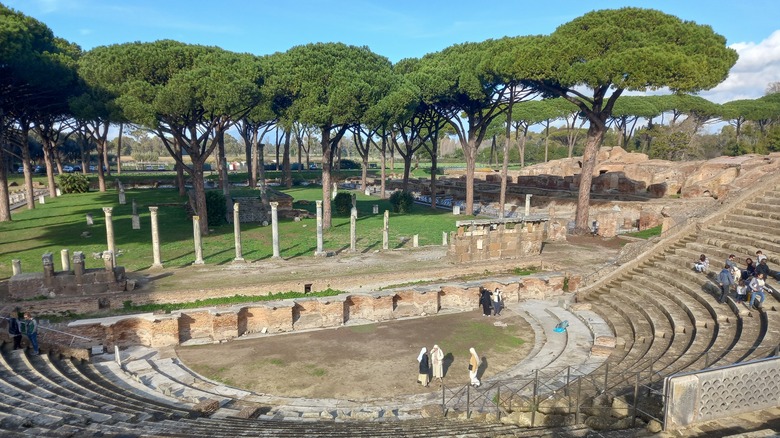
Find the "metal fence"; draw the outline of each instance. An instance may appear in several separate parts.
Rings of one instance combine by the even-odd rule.
[[[693,351],[679,356],[672,365],[654,370],[654,362],[648,360],[643,368],[635,367],[631,371],[611,370],[609,362],[592,373],[585,367],[548,368],[534,371],[528,375],[504,380],[486,380],[477,389],[470,385],[452,386],[441,385],[441,406],[444,412],[465,412],[467,417],[471,417],[473,413],[492,414],[496,422],[506,415],[514,415],[516,423],[530,427],[548,426],[553,427],[582,424],[586,416],[603,418],[610,422],[609,427],[618,428],[628,428],[636,426],[638,418],[644,421],[655,420],[662,424],[665,405],[664,380],[672,375],[731,364],[730,359],[747,360],[779,356],[780,345],[765,347],[716,351]],[[613,370],[618,365],[612,364]]]

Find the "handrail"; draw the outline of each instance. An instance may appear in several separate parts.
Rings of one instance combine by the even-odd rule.
[[[48,327],[40,325],[38,325],[39,330],[43,330],[56,333],[63,335],[70,336],[70,342],[68,343],[68,347],[72,347],[76,339],[80,339],[81,340],[96,343],[98,342],[94,339],[73,334]],[[43,340],[43,335],[42,338]]]

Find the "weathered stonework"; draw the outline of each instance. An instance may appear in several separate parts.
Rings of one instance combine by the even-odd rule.
[[[546,218],[530,218],[462,221],[456,222],[457,231],[452,234],[448,252],[451,259],[457,263],[466,263],[474,261],[509,259],[514,259],[533,254],[540,254],[544,235]]]
[[[480,286],[489,289],[501,288],[506,303],[514,303],[522,300],[549,297],[562,294],[565,279],[562,275],[546,277],[529,276],[506,284],[493,281],[467,288],[448,286],[383,291],[371,294],[346,294],[330,297],[302,298],[216,309],[212,308],[177,311],[171,314],[142,314],[72,322],[68,327],[68,332],[100,341],[108,348],[138,345],[157,347],[176,345],[193,340],[212,342],[226,341],[243,335],[257,333],[277,333],[340,326],[351,321],[364,322],[375,322],[437,314],[443,309],[450,311],[468,311],[478,308]],[[580,282],[578,278],[568,278],[569,289]]]
[[[30,299],[43,295],[48,297],[73,296],[78,296],[120,292],[125,290],[127,282],[124,267],[118,266],[109,271],[103,268],[82,270],[76,268],[74,272],[60,271],[62,272],[47,271],[40,273],[24,273],[12,276],[8,282],[9,297],[13,299]]]

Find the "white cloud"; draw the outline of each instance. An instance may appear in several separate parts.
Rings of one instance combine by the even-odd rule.
[[[711,90],[700,93],[702,97],[718,103],[739,99],[754,99],[762,96],[768,83],[780,81],[780,30],[776,30],[769,37],[758,43],[751,42],[734,44],[730,46],[740,54],[737,63],[733,66],[727,79],[716,87]]]

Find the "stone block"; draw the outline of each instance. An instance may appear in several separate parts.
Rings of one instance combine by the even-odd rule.
[[[193,406],[193,410],[200,413],[204,416],[209,416],[215,412],[220,408],[220,404],[218,400],[210,399],[204,399]]]
[[[597,336],[594,340],[594,346],[603,347],[607,348],[614,349],[616,345],[616,338],[609,336]]]

